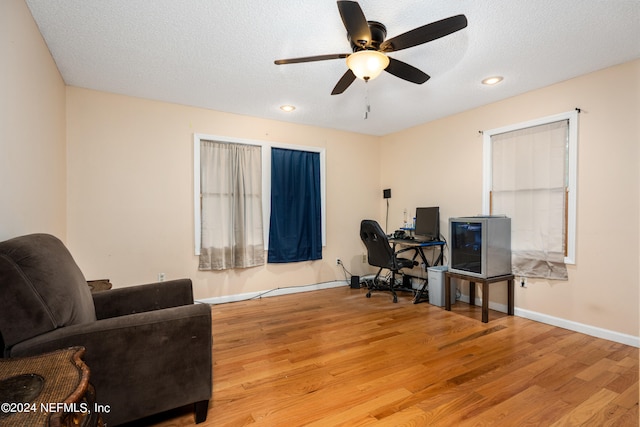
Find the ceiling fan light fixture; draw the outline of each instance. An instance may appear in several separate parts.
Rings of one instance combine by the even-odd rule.
[[[372,50],[361,50],[350,55],[346,58],[346,62],[349,69],[354,73],[356,77],[366,81],[375,79],[389,64],[389,58],[384,54],[378,51]]]
[[[501,82],[503,79],[503,77],[501,76],[493,76],[491,77],[490,77],[483,79],[481,83],[484,85],[492,86],[497,84]]]

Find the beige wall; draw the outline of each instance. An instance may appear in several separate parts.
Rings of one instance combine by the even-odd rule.
[[[445,231],[448,217],[480,214],[482,209],[482,138],[478,131],[496,128],[579,108],[583,110],[579,117],[577,244],[577,264],[569,267],[569,282],[529,280],[527,289],[516,289],[515,301],[518,308],[635,336],[639,335],[638,301],[640,297],[638,268],[640,231],[638,226],[639,210],[639,173],[640,61],[634,61],[426,124],[382,138],[381,157],[384,161],[381,177],[382,186],[392,188],[390,223],[397,227],[403,221],[403,208],[414,211],[416,206],[441,206],[441,225]],[[494,285],[490,300],[505,303],[505,294],[500,285]]]
[[[142,100],[65,86],[23,0],[0,1],[0,59],[2,64],[0,110],[0,239],[43,230],[65,239],[88,278],[109,278],[118,286],[154,281],[161,271],[171,278],[192,277],[198,299],[342,279],[342,271],[333,264],[340,256],[355,275],[371,272],[361,261],[362,246],[357,237],[358,223],[365,216],[384,221],[385,206],[380,189],[392,187],[393,197],[390,201],[390,230],[401,223],[405,207],[410,212],[422,205],[440,205],[444,224],[449,216],[476,214],[481,210],[482,139],[477,132],[581,107],[580,124],[577,264],[570,267],[568,282],[530,281],[527,289],[517,289],[516,305],[520,308],[638,337],[638,315],[640,262],[640,180],[637,172],[640,161],[639,89],[640,61],[628,63],[391,135],[378,138]],[[194,132],[327,147],[327,243],[323,261],[265,267],[222,273],[199,273],[193,252],[192,163],[192,136]],[[498,290],[492,293],[493,301],[504,302],[504,293]]]
[[[68,219],[68,242],[82,269],[89,278],[109,278],[116,286],[155,281],[161,271],[168,278],[192,277],[196,298],[202,298],[240,294],[279,287],[319,283],[345,279],[344,273],[334,263],[338,256],[355,275],[370,270],[360,257],[364,249],[358,237],[359,221],[377,211],[382,199],[377,168],[371,166],[379,163],[379,143],[377,138],[356,134],[253,118],[69,87],[67,91],[69,204]],[[198,272],[193,246],[193,133],[200,133],[326,148],[327,180],[327,244],[321,261],[276,265],[222,272]]]
[[[47,232],[57,235],[63,240],[66,236],[66,162],[65,139],[65,85],[24,1],[20,0],[2,0],[0,4],[0,201],[0,240],[32,232]]]

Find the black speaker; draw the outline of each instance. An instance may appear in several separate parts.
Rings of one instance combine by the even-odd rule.
[[[383,192],[383,197],[384,199],[388,199],[391,198],[391,189],[384,189]]]
[[[352,275],[351,277],[351,281],[350,288],[355,289],[359,289],[360,287],[360,276]]]

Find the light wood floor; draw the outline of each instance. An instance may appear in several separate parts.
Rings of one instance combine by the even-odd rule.
[[[346,287],[213,306],[213,397],[204,426],[466,426],[638,426],[639,376],[638,349],[536,322],[491,311],[488,324],[480,323],[480,309],[460,302],[449,312],[427,303],[413,305],[409,294],[400,294],[398,304],[393,304],[388,293],[376,293],[368,300],[364,291]],[[194,425],[190,407],[140,423],[164,427]]]

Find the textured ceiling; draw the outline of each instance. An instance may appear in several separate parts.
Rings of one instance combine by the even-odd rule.
[[[347,69],[343,59],[300,64],[274,65],[274,59],[351,52],[335,1],[241,0],[26,0],[65,81],[69,85],[234,113],[375,135],[387,134],[640,57],[640,0],[392,0],[363,0],[359,2],[368,20],[383,22],[390,38],[425,24],[457,14],[467,15],[468,27],[447,37],[388,55],[415,66],[432,77],[420,86],[385,73],[367,84],[357,79],[342,95],[330,96],[331,90]],[[502,75],[506,79],[494,88],[481,85],[480,80],[491,75]],[[278,107],[290,103],[298,108],[292,113],[283,113]],[[367,98],[372,110],[364,120]]]

